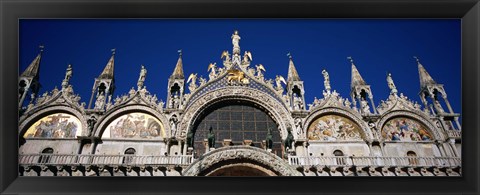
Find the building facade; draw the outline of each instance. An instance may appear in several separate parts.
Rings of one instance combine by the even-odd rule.
[[[260,64],[251,66],[252,54],[248,51],[242,52],[240,48],[240,36],[236,30],[232,36],[233,51],[224,51],[221,56],[223,65],[213,63],[208,66],[209,73],[207,79],[192,72],[187,79],[184,74],[181,50],[173,72],[168,79],[168,89],[165,103],[155,94],[151,94],[144,85],[148,72],[142,65],[136,88],[132,88],[128,93],[114,98],[115,86],[115,50],[100,75],[95,79],[88,105],[80,102],[80,96],[75,93],[69,81],[73,74],[72,66],[68,66],[60,89],[56,88],[43,94],[38,94],[41,51],[19,78],[19,174],[23,176],[461,176],[461,132],[460,115],[454,112],[449,103],[443,85],[435,82],[417,58],[422,105],[412,101],[396,89],[391,73],[386,78],[390,91],[389,97],[376,106],[370,86],[362,77],[351,58],[351,88],[350,97],[343,97],[331,88],[328,72],[322,71],[324,83],[323,97],[312,102],[305,102],[304,84],[296,69],[293,58],[290,54],[287,79],[279,75],[274,78],[264,78],[265,67]]]

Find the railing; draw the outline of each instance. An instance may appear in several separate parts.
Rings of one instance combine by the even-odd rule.
[[[146,156],[124,155],[83,155],[61,154],[19,154],[19,164],[29,164],[52,165],[84,165],[88,164],[119,165],[147,165],[151,164],[160,165],[189,165],[193,160],[193,156],[189,155],[167,156]]]
[[[462,134],[461,131],[452,130],[448,130],[446,131],[448,136],[448,137],[459,138],[461,138]]]
[[[367,157],[357,157],[353,156],[349,157],[345,156],[325,157],[288,156],[288,161],[290,165],[307,165],[314,166],[318,165],[333,166],[353,166],[351,165],[360,166],[403,166],[424,167],[429,166],[444,167],[448,167],[461,166],[461,158],[455,157]]]

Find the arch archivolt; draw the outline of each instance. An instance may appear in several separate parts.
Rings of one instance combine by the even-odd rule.
[[[312,113],[307,117],[303,126],[304,137],[308,137],[308,129],[312,122],[313,122],[318,118],[324,115],[332,114],[333,115],[338,115],[346,117],[354,122],[361,128],[361,132],[363,135],[365,140],[370,142],[370,141],[374,139],[374,137],[372,133],[372,131],[368,126],[366,122],[361,119],[358,115],[350,111],[349,111],[342,109],[332,107],[329,107],[325,108],[319,109]]]
[[[287,127],[292,127],[292,134],[296,136],[293,123],[293,119],[290,113],[283,104],[268,94],[259,90],[246,87],[237,87],[233,88],[223,88],[214,90],[204,94],[198,98],[188,107],[186,109],[179,124],[179,131],[177,131],[175,136],[185,140],[187,132],[191,129],[203,110],[219,102],[227,100],[241,100],[253,103],[258,105],[270,113],[275,122],[278,124],[280,131],[280,135],[284,140],[287,135]]]
[[[134,112],[139,112],[151,115],[159,120],[163,125],[165,132],[165,138],[171,137],[171,130],[167,119],[166,116],[156,110],[149,107],[145,105],[127,105],[122,107],[121,107],[114,110],[108,113],[103,117],[99,119],[99,120],[95,125],[94,129],[94,133],[95,137],[102,137],[102,135],[105,130],[109,124],[117,118],[129,113]]]
[[[403,110],[401,111],[392,111],[388,113],[383,115],[379,120],[377,124],[380,133],[383,129],[383,125],[384,126],[386,122],[397,117],[408,117],[414,120],[416,120],[427,127],[428,131],[433,135],[435,140],[443,140],[444,136],[441,134],[439,132],[431,122],[427,119],[415,113],[408,111]]]
[[[86,136],[88,134],[88,130],[85,115],[78,110],[73,108],[69,105],[52,105],[54,106],[49,106],[41,109],[35,112],[20,122],[19,127],[19,136],[23,136],[23,135],[31,125],[32,125],[43,117],[51,114],[60,113],[67,113],[72,115],[79,119],[82,125],[82,136]]]
[[[247,160],[255,162],[264,166],[276,174],[280,176],[301,176],[299,171],[297,171],[284,160],[274,154],[258,148],[247,146],[231,146],[217,149],[211,152],[207,153],[200,157],[184,170],[183,175],[186,176],[194,176],[198,175],[202,173],[216,164],[226,161],[233,160]],[[203,174],[208,175],[208,172]]]

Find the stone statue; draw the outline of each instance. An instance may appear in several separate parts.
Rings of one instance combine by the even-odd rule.
[[[298,96],[294,96],[294,108],[295,110],[299,110],[303,109],[303,104],[301,98]]]
[[[138,89],[141,89],[144,83],[147,72],[147,71],[143,65],[141,65],[141,69],[138,81],[137,83]]]
[[[100,93],[100,94],[97,99],[95,103],[95,109],[103,109],[103,108],[105,101],[105,97],[103,93]]]
[[[324,77],[324,82],[325,90],[328,92],[326,93],[330,93],[331,88],[330,83],[329,76],[328,72],[324,69],[322,72],[322,73]]]
[[[217,75],[216,70],[216,63],[210,63],[208,67],[207,71],[210,71],[209,78],[209,80],[213,80]]]
[[[213,131],[213,128],[211,127],[209,128],[208,139],[208,147],[211,148],[215,148],[215,135]]]
[[[188,77],[187,83],[191,83],[189,85],[189,89],[190,91],[194,91],[197,87],[196,82],[197,74],[192,74],[194,73],[190,74],[189,79]]]
[[[178,120],[177,119],[176,115],[173,115],[170,120],[170,126],[171,128],[172,136],[175,136],[176,135],[177,125]]]
[[[238,36],[238,32],[239,31],[235,30],[231,37],[232,39],[233,49],[233,53],[234,55],[238,55],[240,54],[240,50],[239,41],[241,39],[239,35]]]
[[[387,79],[388,87],[390,88],[391,92],[391,94],[397,94],[398,91],[397,90],[392,78],[391,73],[388,73]]]
[[[73,74],[72,67],[70,63],[67,68],[65,77],[64,81],[65,80],[68,82],[72,76]]]
[[[205,85],[207,81],[206,80],[205,78],[201,77],[199,79],[199,85],[201,86]]]
[[[257,77],[258,79],[263,80],[263,75],[262,71],[266,72],[264,71],[266,71],[262,64],[257,65],[254,67],[256,67]]]
[[[285,149],[292,149],[292,143],[294,142],[294,138],[291,132],[291,127],[288,127],[287,130],[287,138],[285,140],[284,145]]]
[[[92,134],[94,129],[94,126],[97,121],[95,117],[93,116],[87,120],[88,128],[89,132],[88,130],[88,136],[89,138]]]
[[[223,59],[228,62],[229,60],[230,62],[230,55],[228,51],[223,51],[221,57],[221,59]]]
[[[272,137],[273,139],[271,128],[268,128],[268,130],[266,138],[266,149],[272,149],[273,145],[273,141]]]
[[[361,102],[360,102],[363,113],[370,113],[370,108],[367,101],[363,99],[362,98]]]
[[[283,82],[286,86],[286,82],[284,78],[284,77],[277,75],[275,80],[276,84],[276,87],[275,88],[280,91],[283,91],[283,88],[281,84]]]
[[[295,121],[295,126],[297,130],[297,134],[299,135],[303,135],[304,133],[302,126],[302,120],[300,118],[296,118]]]

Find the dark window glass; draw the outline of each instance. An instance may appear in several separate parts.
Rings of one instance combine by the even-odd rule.
[[[252,140],[255,147],[262,147],[262,141],[266,139],[268,128],[272,128],[273,140],[273,152],[279,156],[282,156],[282,146],[279,131],[277,125],[271,117],[264,111],[247,103],[229,102],[224,102],[208,108],[195,124],[193,131],[195,132],[194,137],[194,148],[197,157],[205,152],[205,147],[203,143],[204,139],[207,139],[209,128],[212,127],[216,137],[215,148],[222,147],[224,139],[231,139],[234,145],[242,144],[244,140]]]

